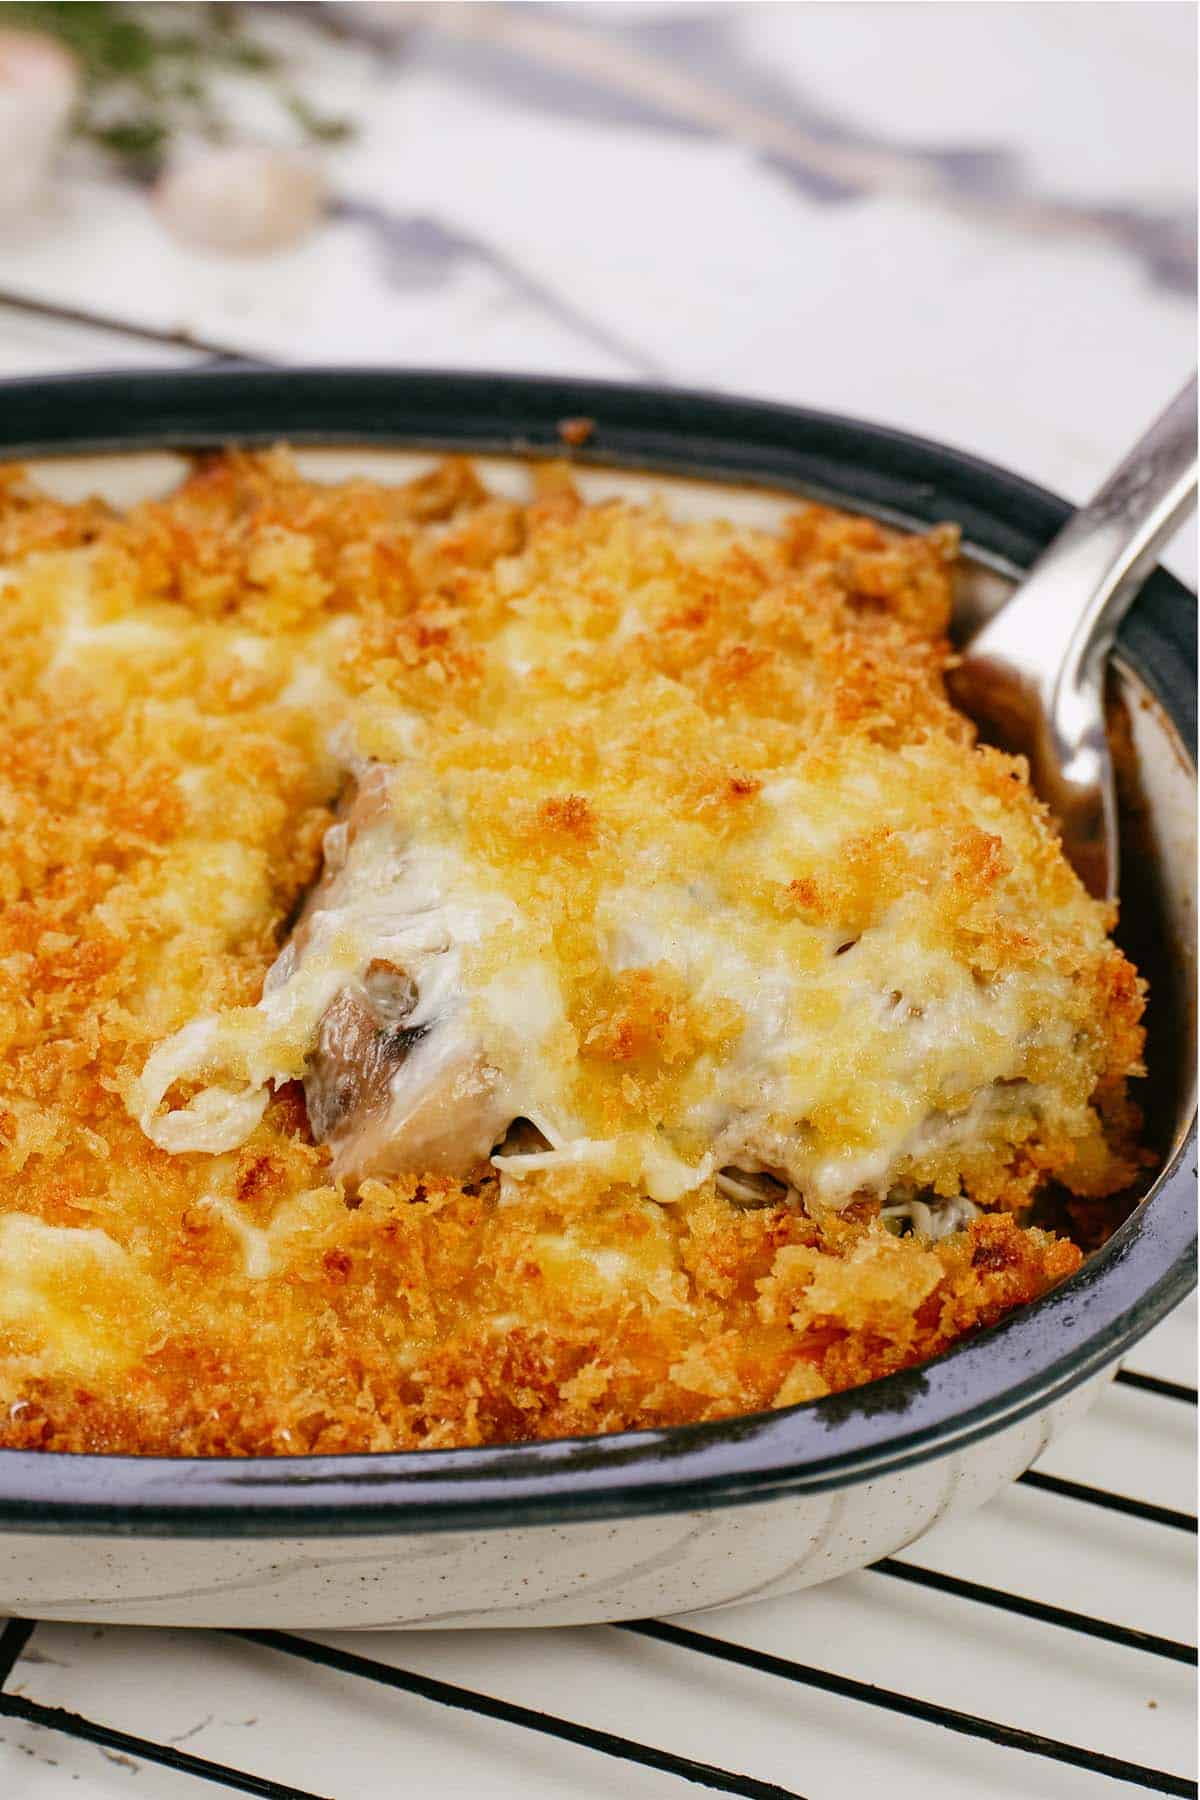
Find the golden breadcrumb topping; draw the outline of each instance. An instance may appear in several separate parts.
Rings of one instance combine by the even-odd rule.
[[[817,506],[802,506],[779,533],[673,521],[660,506],[583,505],[562,466],[534,467],[525,504],[493,496],[460,459],[400,487],[307,482],[280,450],[202,459],[175,493],[117,515],[98,501],[64,506],[10,471],[0,481],[3,721],[0,751],[0,1443],[62,1449],[220,1455],[446,1447],[705,1420],[808,1400],[924,1359],[1045,1291],[1081,1262],[1075,1243],[1023,1218],[1055,1192],[1080,1197],[1109,1230],[1145,1157],[1126,1081],[1141,1073],[1143,986],[1069,867],[1021,762],[980,746],[943,688],[956,536],[948,527],[911,537]],[[400,1124],[385,1100],[440,1057],[443,1087]],[[370,1006],[398,1006],[407,1028],[384,1031]]]

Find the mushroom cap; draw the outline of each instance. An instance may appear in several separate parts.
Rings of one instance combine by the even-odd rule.
[[[166,170],[155,187],[154,202],[162,222],[180,240],[198,247],[251,255],[285,247],[297,242],[313,228],[324,207],[326,192],[323,175],[311,158],[295,150],[244,145],[196,150]]]
[[[30,30],[0,28],[0,214],[14,214],[31,204],[44,184],[57,144],[66,126],[80,86],[76,60],[50,36]]]

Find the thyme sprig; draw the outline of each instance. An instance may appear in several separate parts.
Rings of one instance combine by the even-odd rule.
[[[212,89],[217,78],[234,72],[269,86],[282,112],[306,140],[327,143],[345,139],[353,130],[348,120],[326,116],[293,88],[283,56],[247,31],[243,8],[235,4],[169,5],[126,4],[118,0],[9,0],[0,23],[27,27],[51,35],[73,55],[80,70],[81,92],[72,122],[73,135],[107,155],[124,173],[144,180],[158,171],[176,134],[183,132],[217,142],[228,139],[232,129]]]

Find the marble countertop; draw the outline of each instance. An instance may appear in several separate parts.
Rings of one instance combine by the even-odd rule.
[[[353,139],[322,154],[336,202],[321,230],[284,255],[238,259],[193,251],[166,235],[137,187],[76,167],[37,215],[0,238],[0,291],[279,361],[368,362],[646,377],[804,403],[911,428],[1005,463],[1079,498],[1186,376],[1195,354],[1194,21],[1186,4],[671,5],[268,8],[256,22],[326,109],[357,121]],[[0,314],[0,373],[178,359],[180,351],[54,323],[11,308]],[[230,86],[229,107],[253,131],[274,128],[246,84]]]
[[[322,153],[335,203],[318,232],[286,255],[239,260],[188,250],[163,232],[140,189],[70,158],[41,212],[0,235],[0,377],[203,361],[211,348],[287,364],[315,361],[558,372],[719,388],[865,416],[952,442],[1081,499],[1186,377],[1195,358],[1195,20],[1192,6],[1171,4],[676,5],[268,8],[254,26],[285,51],[325,107],[359,122],[354,138]],[[676,1779],[290,1663],[214,1634],[39,1626],[6,1688],[276,1781],[279,1791],[366,1800],[435,1793],[481,1800],[596,1800],[614,1790],[665,1799],[691,1790]],[[601,1629],[586,1632],[382,1634],[365,1646],[371,1656],[682,1750],[791,1792],[831,1800],[885,1786],[894,1800],[996,1800],[1019,1792],[1060,1800],[1137,1792],[1136,1786],[731,1669],[699,1670]],[[1190,1768],[1194,1683],[1179,1664],[863,1574],[814,1593],[721,1615],[723,1635],[1169,1771]],[[1193,1557],[1187,1535],[1022,1488],[920,1545],[926,1566],[1182,1640],[1194,1627]],[[1179,1509],[1194,1505],[1194,1408],[1123,1385],[1042,1465],[1053,1473]],[[202,1788],[149,1760],[0,1718],[0,1789],[14,1800],[175,1800]],[[1137,1348],[1135,1367],[1171,1382],[1195,1383],[1195,1306],[1186,1307]],[[230,87],[229,104],[248,130],[267,129],[252,91]],[[1195,537],[1186,532],[1170,560],[1194,580]]]

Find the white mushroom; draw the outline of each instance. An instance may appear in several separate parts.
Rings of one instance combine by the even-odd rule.
[[[888,1229],[900,1236],[907,1228],[915,1235],[937,1242],[964,1228],[980,1215],[980,1209],[963,1195],[949,1198],[932,1198],[928,1201],[912,1198],[887,1204],[881,1210],[881,1216]]]
[[[514,1118],[513,1102],[468,1019],[458,971],[462,937],[473,924],[440,892],[432,865],[427,871],[396,829],[388,773],[377,765],[364,772],[344,801],[341,819],[326,835],[324,871],[263,987],[267,1005],[349,931],[367,946],[369,961],[337,984],[322,1012],[304,1075],[307,1110],[315,1139],[331,1145],[334,1172],[354,1184],[364,1177],[414,1169],[461,1173],[483,1163]]]
[[[785,1203],[794,1204],[797,1198],[794,1189],[765,1171],[745,1170],[730,1166],[720,1169],[715,1176],[716,1190],[736,1205],[744,1207],[757,1207],[774,1206]]]
[[[314,161],[302,153],[279,148],[242,146],[196,150],[168,168],[155,187],[154,202],[161,220],[176,237],[194,246],[234,253],[258,253],[290,246],[309,232],[319,218],[325,204],[325,183]]]
[[[78,89],[78,72],[74,59],[49,36],[30,31],[1,29],[0,34],[0,215],[12,216],[34,204],[44,186],[55,148],[66,126]]]

